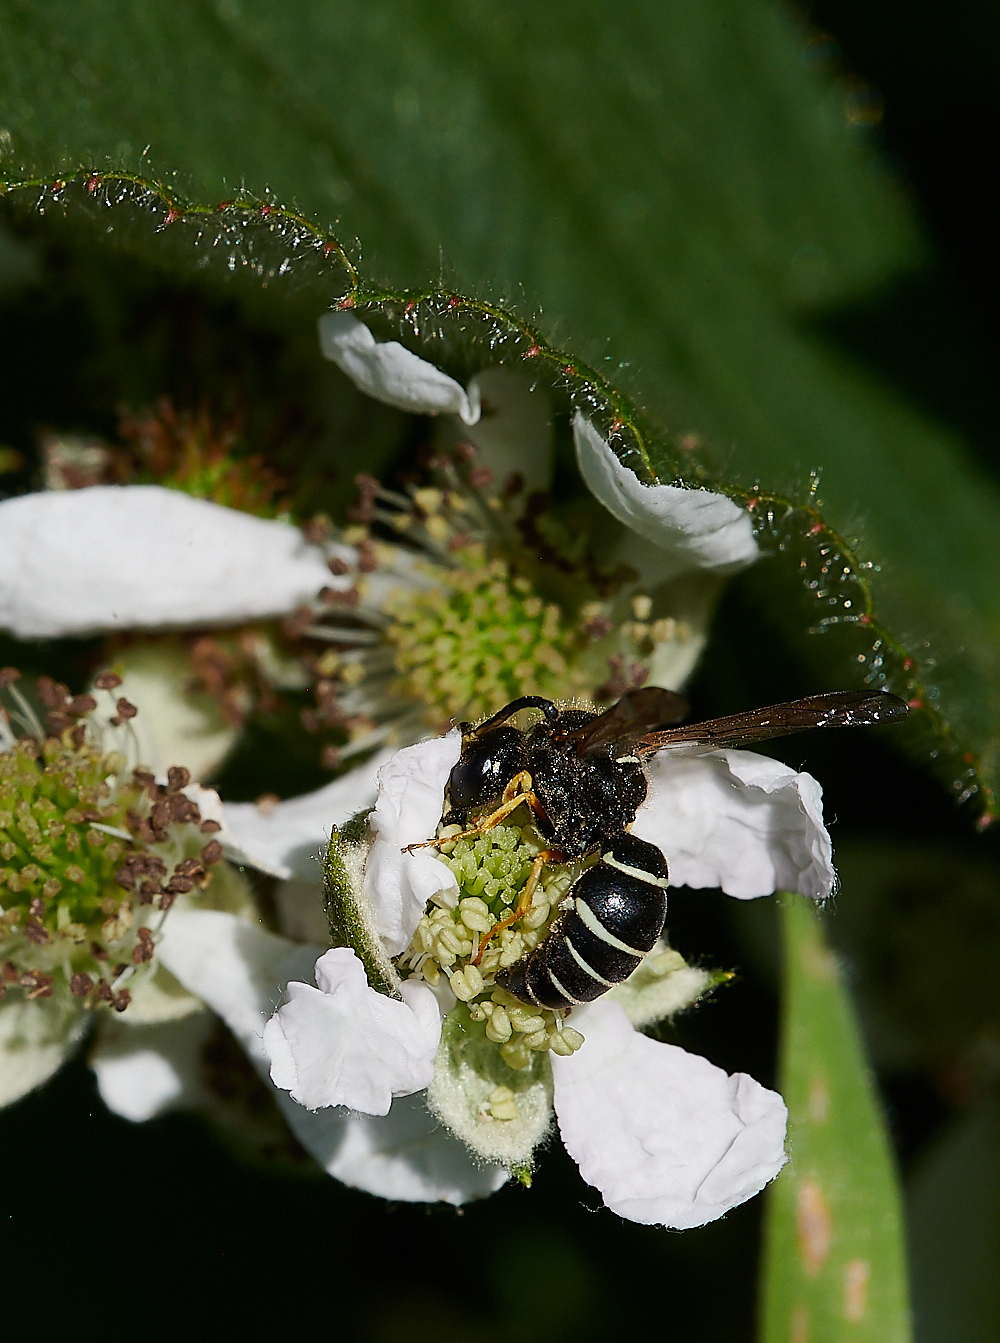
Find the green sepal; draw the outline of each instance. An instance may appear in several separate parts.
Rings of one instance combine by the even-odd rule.
[[[340,827],[335,827],[334,832],[344,844],[355,844],[363,842],[369,838],[369,820],[374,808],[367,808],[357,813]]]
[[[504,1061],[498,1045],[486,1038],[485,1023],[472,1020],[468,1005],[460,1002],[445,1017],[435,1065],[434,1078],[426,1094],[427,1108],[481,1159],[500,1163],[512,1171],[523,1185],[530,1182],[534,1152],[550,1133],[553,1115],[553,1088],[550,1062],[545,1051],[533,1051],[528,1067],[517,1071]],[[501,1087],[512,1093],[519,1114],[515,1119],[494,1119],[489,1112],[491,1095]]]
[[[639,1029],[670,1018],[691,1007],[718,986],[732,978],[731,972],[705,969],[687,964],[680,954],[662,942],[641,963],[629,978],[612,989],[606,996],[620,1003],[634,1026]]]
[[[368,850],[368,810],[357,814],[341,827],[334,827],[323,862],[325,905],[332,945],[351,948],[361,960],[371,987],[388,996],[399,998],[400,979],[385,950],[377,930],[373,912],[364,890],[363,879]]]

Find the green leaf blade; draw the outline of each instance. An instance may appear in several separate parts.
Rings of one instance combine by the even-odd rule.
[[[766,1343],[909,1343],[911,1334],[899,1188],[878,1101],[842,972],[825,942],[820,919],[810,900],[786,895],[782,910],[785,950],[785,993],[781,1069],[783,1094],[789,1107],[789,1163],[769,1191],[763,1267],[760,1337]]]

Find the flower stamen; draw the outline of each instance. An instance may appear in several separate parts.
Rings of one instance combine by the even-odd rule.
[[[58,988],[94,1007],[103,1002],[123,1012],[131,1000],[124,983],[153,960],[163,917],[179,895],[206,886],[211,877],[208,869],[222,858],[222,844],[208,837],[221,828],[217,822],[203,819],[197,804],[182,791],[191,783],[187,769],[171,768],[164,786],[140,768],[128,773],[125,759],[118,750],[105,751],[90,717],[97,704],[91,696],[70,696],[65,686],[40,677],[35,693],[47,708],[48,735],[22,737],[0,751],[0,887],[0,956],[5,957],[5,981],[26,988],[28,999],[50,996]],[[0,675],[0,686],[10,693],[18,673],[6,668]],[[154,927],[147,926],[145,907],[160,914]],[[114,689],[105,673],[100,689]],[[31,704],[20,691],[13,701]]]
[[[468,1005],[471,1021],[483,1024],[485,1038],[499,1047],[506,1064],[520,1071],[530,1066],[532,1054],[552,1050],[558,1054],[571,1054],[583,1044],[583,1035],[565,1025],[567,1013],[529,1007],[495,985],[496,972],[517,962],[543,940],[569,889],[581,870],[580,863],[552,863],[544,840],[529,819],[521,826],[509,819],[485,833],[461,837],[459,826],[442,827],[438,837],[445,840],[437,853],[457,879],[458,891],[438,892],[422,918],[408,949],[396,961],[403,976],[419,977],[435,988],[444,974],[455,997]]]

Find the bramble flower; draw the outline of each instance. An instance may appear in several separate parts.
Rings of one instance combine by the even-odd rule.
[[[96,1018],[112,1011],[128,1020],[158,1021],[189,1010],[189,997],[163,972],[156,955],[166,916],[175,902],[189,903],[213,886],[209,903],[238,909],[240,901],[221,863],[217,798],[206,790],[191,787],[187,769],[172,768],[163,784],[125,759],[136,709],[125,697],[111,693],[120,686],[114,673],[97,677],[99,687],[114,704],[118,734],[95,728],[93,695],[70,696],[66,687],[42,676],[33,689],[45,711],[45,727],[17,684],[19,673],[8,667],[0,672],[0,685],[12,707],[0,711],[0,1104],[7,1104],[46,1080],[62,1063]],[[116,734],[124,750],[109,745],[108,737]]]
[[[335,1135],[324,1166],[346,1182],[397,1199],[464,1201],[502,1183],[509,1171],[528,1181],[534,1153],[556,1119],[563,1142],[610,1208],[633,1220],[684,1228],[709,1221],[759,1191],[784,1163],[785,1109],[780,1097],[744,1075],[732,1076],[681,1049],[644,1037],[635,1029],[683,1010],[726,977],[689,965],[662,943],[627,982],[573,1015],[536,1011],[495,988],[486,958],[475,964],[479,942],[505,914],[527,874],[521,850],[540,846],[528,823],[506,825],[441,855],[405,847],[434,835],[440,819],[445,781],[461,750],[459,733],[400,750],[380,769],[375,809],[335,833],[325,860],[328,912],[336,946],[318,956],[314,972],[291,980],[276,1012],[281,983],[273,968],[290,943],[273,937],[258,946],[227,916],[190,911],[171,925],[162,954],[178,980],[218,1011],[285,1097],[282,1109],[300,1137],[312,1123]],[[696,758],[653,758],[648,799],[639,810],[633,831],[664,848],[674,885],[717,886],[737,898],[756,898],[783,887],[822,899],[835,882],[818,783],[769,758],[742,751],[720,751]],[[552,868],[527,916],[502,932],[528,950],[544,933],[573,873]],[[274,858],[278,831],[272,814],[259,825]],[[257,837],[245,823],[242,843],[251,854]],[[401,1124],[413,1140],[412,1154],[398,1143]],[[436,1176],[447,1152],[447,1180]]]

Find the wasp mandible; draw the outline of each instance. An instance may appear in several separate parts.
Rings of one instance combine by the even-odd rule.
[[[815,728],[878,725],[903,719],[908,704],[889,692],[847,691],[822,694],[700,723],[676,726],[687,715],[687,702],[673,691],[649,687],[629,692],[603,713],[563,707],[537,695],[518,698],[478,725],[461,722],[462,750],[446,785],[442,823],[470,828],[411,847],[435,846],[485,833],[527,804],[547,845],[536,857],[514,910],[487,934],[485,941],[526,914],[544,865],[600,856],[575,881],[545,939],[520,961],[497,974],[496,984],[526,1003],[549,1009],[567,1009],[596,999],[629,976],[662,935],[666,914],[667,862],[659,848],[628,833],[648,789],[644,760],[660,751],[687,756],[742,746]],[[536,709],[542,716],[525,730],[510,722],[515,713]],[[489,807],[494,809],[469,826],[469,812]]]

